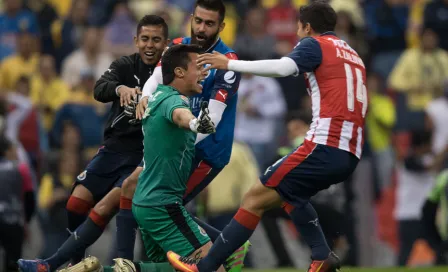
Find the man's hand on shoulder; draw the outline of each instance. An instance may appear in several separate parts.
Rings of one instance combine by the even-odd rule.
[[[134,100],[136,103],[137,99],[137,96],[142,93],[138,87],[132,88],[127,87],[127,86],[122,85],[117,88],[117,94],[120,98],[120,106],[122,107],[131,105],[133,102]]]
[[[213,54],[209,53],[207,53],[199,55],[197,61],[198,65],[202,66],[207,65],[204,71],[208,71],[211,69],[228,70],[228,67],[229,59],[227,56],[215,51],[214,50]]]
[[[149,96],[145,96],[147,97],[142,97],[137,106],[135,111],[136,119],[141,120],[142,120],[148,104]]]

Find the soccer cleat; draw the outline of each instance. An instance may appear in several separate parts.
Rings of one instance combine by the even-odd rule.
[[[336,255],[335,253],[331,252],[328,257],[327,259],[319,261],[315,260],[312,262],[308,270],[308,272],[335,272],[340,271],[341,264],[340,260]]]
[[[88,256],[90,257],[85,258],[80,262],[74,265],[72,265],[63,269],[62,269],[57,272],[102,272],[103,268],[98,258],[93,256]]]
[[[200,259],[197,259],[189,257],[183,257],[171,251],[167,251],[167,256],[168,260],[176,271],[187,272],[198,272],[197,263],[198,263]]]
[[[19,272],[49,272],[50,270],[48,263],[46,261],[37,259],[38,260],[29,260],[19,259],[17,263],[19,268]]]
[[[113,271],[116,272],[136,272],[137,270],[134,263],[130,260],[122,258],[115,258],[117,259],[113,259],[113,260],[115,263],[113,267]]]
[[[244,267],[244,260],[246,257],[249,251],[251,244],[248,240],[244,245],[237,250],[225,261],[224,266],[227,272],[241,272],[243,267]]]

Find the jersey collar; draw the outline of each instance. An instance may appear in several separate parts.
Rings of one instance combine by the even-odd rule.
[[[336,33],[332,31],[328,31],[323,33],[319,36],[333,36],[337,37]]]
[[[221,40],[221,39],[219,36],[218,39],[214,42],[216,43],[213,43],[211,47],[206,50],[207,53],[211,53],[216,46]]]

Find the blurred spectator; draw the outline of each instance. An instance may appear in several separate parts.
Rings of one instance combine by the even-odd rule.
[[[125,0],[92,0],[94,1],[90,1],[91,5],[89,12],[89,25],[94,27],[103,28],[110,20],[112,16],[115,6],[122,3],[126,3],[129,1]]]
[[[422,32],[421,39],[423,44],[418,48],[412,48],[405,50],[391,73],[389,80],[390,87],[399,92],[403,92],[407,94],[408,106],[411,111],[420,111],[424,110],[432,99],[442,93],[444,80],[448,77],[448,53],[438,47],[438,38],[436,32],[426,27]]]
[[[447,36],[448,30],[448,0],[435,0],[429,3],[428,3],[424,11],[424,27],[430,28],[434,30],[440,38],[440,47],[448,51],[448,34]]]
[[[258,179],[258,175],[259,171],[255,160],[249,147],[243,143],[239,142],[234,142],[233,144],[231,158],[229,163],[225,168],[206,189],[206,213],[210,224],[216,228],[222,230],[230,221],[238,209],[241,199],[248,190]]]
[[[38,32],[38,26],[36,18],[34,13],[30,11],[23,8],[23,4],[22,0],[4,0],[4,12],[0,14],[0,61],[6,57],[14,54],[17,47],[20,47],[17,42],[17,37],[18,33],[23,32],[29,32],[36,36],[37,36]]]
[[[231,157],[229,163],[206,189],[203,194],[205,196],[206,214],[208,223],[217,229],[222,230],[232,219],[235,214],[238,210],[241,201],[244,195],[255,182],[258,182],[258,177],[259,171],[251,151],[244,143],[234,142],[233,144]],[[245,263],[246,268],[250,265],[250,258],[246,258]]]
[[[38,199],[38,204],[41,211],[45,236],[44,247],[40,255],[41,258],[46,258],[52,255],[66,239],[70,235],[67,231],[67,219],[65,206],[72,188],[72,184],[76,181],[76,177],[83,167],[82,158],[80,151],[79,135],[77,129],[69,123],[64,124],[63,134],[64,142],[71,144],[63,146],[61,150],[48,159],[48,164],[47,169],[42,178],[40,184]]]
[[[410,2],[410,13],[408,22],[407,35],[407,39],[408,47],[418,47],[421,42],[420,38],[420,34],[423,28],[424,20],[424,11],[427,3],[433,0],[415,0]]]
[[[335,32],[339,38],[347,42],[359,55],[363,60],[366,55],[368,47],[363,38],[360,34],[359,31],[355,25],[352,18],[352,14],[346,11],[339,11],[337,14],[337,24],[335,30]]]
[[[66,17],[69,13],[72,6],[72,3],[78,0],[66,0],[62,1],[58,0],[45,0],[49,3],[54,7],[58,15],[58,17],[62,18]],[[30,0],[28,1],[32,1],[34,0]]]
[[[369,112],[366,121],[368,137],[367,138],[373,153],[373,157],[381,188],[387,188],[391,183],[392,173],[394,165],[394,155],[391,140],[392,134],[392,130],[395,124],[396,119],[395,106],[391,98],[385,94],[384,82],[380,76],[375,74],[370,74],[367,79],[367,88],[369,92]]]
[[[347,13],[353,23],[355,28],[362,29],[365,25],[362,7],[361,6],[361,2],[363,1],[355,0],[329,0],[330,3],[337,13],[341,12],[343,13]]]
[[[111,19],[105,28],[105,32],[102,47],[103,52],[109,52],[114,58],[118,58],[124,55],[130,55],[136,51],[136,47],[133,41],[137,25],[129,9],[125,3],[121,3],[116,5]]]
[[[37,172],[38,166],[37,159],[41,150],[41,145],[47,138],[40,133],[40,126],[38,110],[32,106],[32,103],[29,97],[30,87],[30,83],[28,77],[20,77],[16,85],[15,92],[11,92],[7,94],[7,100],[9,104],[10,111],[7,117],[7,129],[6,134],[11,141],[16,144],[19,160],[28,164]]]
[[[82,72],[81,79],[81,83],[75,87],[70,96],[70,99],[56,112],[55,121],[51,132],[53,141],[56,146],[60,146],[64,131],[64,124],[68,121],[72,124],[79,130],[80,140],[83,148],[90,148],[95,149],[91,152],[95,152],[101,143],[103,136],[103,128],[107,118],[107,106],[94,100],[92,93],[95,82],[93,73],[89,70]]]
[[[388,51],[402,50],[406,48],[405,33],[408,18],[409,8],[403,1],[389,0],[368,0],[365,4],[365,17],[369,43],[371,46],[371,53],[385,52]]]
[[[53,53],[53,46],[51,34],[51,27],[53,22],[57,20],[58,16],[53,6],[48,3],[44,0],[31,0],[33,1],[28,1],[28,5],[30,9],[34,12],[37,18],[38,24],[40,30],[41,52],[47,54]]]
[[[56,62],[57,71],[61,70],[63,60],[80,46],[87,23],[87,18],[89,7],[89,0],[73,0],[70,12],[67,17],[63,17],[52,24],[51,29],[52,40],[54,51]],[[63,0],[58,2],[64,2]]]
[[[423,237],[420,221],[422,208],[427,196],[434,184],[434,173],[440,171],[442,162],[448,150],[448,145],[446,145],[441,153],[434,157],[431,154],[431,140],[432,136],[430,132],[425,130],[413,131],[411,137],[411,144],[409,153],[404,160],[398,164],[397,171],[398,188],[396,193],[397,201],[395,211],[395,217],[398,221],[398,231],[400,250],[397,264],[401,266],[406,265],[415,241]]]
[[[16,85],[17,80],[22,76],[30,76],[37,71],[39,63],[39,55],[36,51],[36,37],[32,34],[28,32],[22,32],[17,35],[17,54],[8,57],[2,61],[0,68],[0,89],[3,89],[3,91],[11,91]]]
[[[27,236],[27,225],[31,219],[35,208],[35,199],[32,179],[28,167],[24,164],[18,164],[15,147],[10,141],[3,136],[0,136],[0,178],[1,182],[0,199],[0,247],[4,249],[5,253],[5,257],[3,263],[2,271],[17,271],[18,268],[16,262],[22,255],[22,246]]]
[[[102,74],[108,69],[110,64],[113,60],[113,57],[108,53],[101,51],[100,42],[102,38],[100,29],[90,27],[85,31],[82,47],[69,55],[64,61],[62,67],[62,78],[71,88],[79,84],[81,80],[81,72],[89,69],[93,70],[95,80],[99,79]]]
[[[272,35],[278,40],[284,40],[288,41],[291,45],[295,45],[298,41],[297,32],[297,12],[296,8],[292,5],[291,0],[279,0],[274,7],[268,9],[265,24],[267,28],[267,32]]]
[[[31,80],[31,90],[30,97],[32,101],[40,110],[43,120],[44,128],[49,131],[53,122],[55,112],[69,99],[70,93],[68,85],[57,75],[54,58],[50,55],[45,55],[41,57],[39,71]]]
[[[245,20],[244,31],[238,35],[233,48],[237,53],[239,55],[246,55],[250,54],[256,59],[266,59],[273,58],[274,54],[275,47],[276,41],[274,36],[267,34],[266,30],[265,21],[265,13],[263,9],[259,8],[252,8],[247,14]]]
[[[440,97],[429,103],[428,107],[426,109],[426,114],[427,128],[431,129],[433,133],[432,150],[434,154],[438,154],[442,149],[443,151],[444,146],[448,144],[448,125],[447,127],[448,119],[448,78],[444,85],[444,96]],[[448,158],[445,161],[445,167],[448,167]]]
[[[238,91],[239,95],[238,108],[235,131],[235,139],[248,144],[254,154],[260,168],[264,168],[268,164],[275,153],[276,144],[275,140],[276,124],[282,121],[282,117],[286,111],[286,106],[280,85],[275,80],[271,78],[255,76],[243,73]],[[264,133],[253,133],[258,130],[262,130]],[[243,59],[248,59],[243,56]]]
[[[182,36],[183,29],[181,28],[183,27],[181,22],[184,20],[176,20],[175,13],[174,15],[171,9],[166,8],[156,12],[157,15],[163,18],[169,27],[169,37],[170,39],[174,39]]]

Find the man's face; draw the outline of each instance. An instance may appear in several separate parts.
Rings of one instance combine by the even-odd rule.
[[[164,35],[162,26],[152,25],[142,27],[138,36],[134,38],[137,47],[139,51],[140,56],[145,64],[150,65],[156,65],[159,61],[164,50],[168,44],[168,40]]]
[[[186,70],[185,71],[184,81],[186,86],[188,86],[187,90],[189,91],[189,95],[194,95],[202,93],[202,88],[201,82],[205,77],[205,73],[203,73],[202,69],[197,64],[197,60],[198,54],[196,53],[189,53],[189,55],[190,61],[188,65],[188,69]]]
[[[17,45],[19,54],[24,56],[28,56],[33,52],[36,45],[34,44],[35,40],[33,36],[31,34],[27,33],[23,33],[19,35],[17,41]]]
[[[310,31],[310,27],[309,24],[304,25],[301,21],[298,21],[298,26],[297,35],[299,38],[299,40],[309,36]]]
[[[422,37],[422,45],[423,49],[430,51],[431,51],[437,48],[438,44],[438,37],[436,33],[432,30],[431,29],[427,29],[423,32]]]
[[[40,63],[40,71],[42,76],[46,78],[51,78],[55,73],[55,65],[53,57],[49,56],[43,56]]]
[[[95,28],[91,27],[93,28],[88,28],[84,34],[84,38],[83,45],[85,50],[89,52],[98,52],[99,48],[99,43],[101,40],[101,33],[99,29]]]
[[[216,11],[207,10],[199,6],[197,6],[191,18],[191,32],[192,44],[196,44],[200,46],[206,50],[211,47],[216,40],[219,34],[224,28],[225,24],[219,22],[219,13]]]

